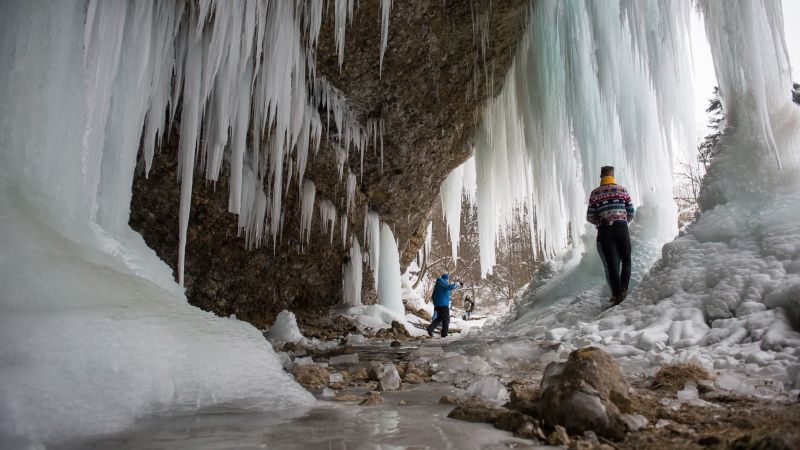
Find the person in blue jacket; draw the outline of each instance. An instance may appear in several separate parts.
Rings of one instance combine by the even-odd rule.
[[[450,317],[449,309],[450,295],[451,291],[456,289],[460,286],[463,286],[463,282],[458,284],[454,283],[450,284],[448,280],[449,276],[446,272],[441,277],[436,280],[433,291],[432,297],[434,308],[434,314],[432,322],[427,329],[428,335],[432,337],[436,327],[441,323],[442,327],[441,332],[441,337],[446,337],[448,334],[449,321]]]

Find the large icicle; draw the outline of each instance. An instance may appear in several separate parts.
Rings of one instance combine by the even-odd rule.
[[[363,262],[360,244],[357,238],[353,235],[351,247],[349,253],[349,260],[343,266],[343,300],[345,304],[353,307],[362,305],[361,297],[362,289],[363,267]]]
[[[380,54],[379,73],[382,77],[382,71],[384,55],[388,43],[389,21],[393,0],[381,0],[381,35]]]
[[[460,233],[462,204],[463,178],[464,171],[463,166],[459,166],[450,173],[440,187],[441,206],[451,244],[451,254],[454,265],[457,265],[458,257],[458,247],[460,239]]]
[[[401,279],[401,275],[397,243],[391,230],[387,223],[382,223],[380,231],[380,247],[378,275],[378,298],[379,304],[402,317],[405,313],[404,306],[402,300]]]

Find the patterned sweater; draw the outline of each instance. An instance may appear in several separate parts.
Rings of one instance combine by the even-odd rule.
[[[613,177],[604,177],[600,186],[593,190],[589,198],[589,203],[587,211],[587,221],[597,226],[606,225],[610,225],[618,221],[628,223],[633,220],[635,212],[630,195],[624,187],[615,183]]]

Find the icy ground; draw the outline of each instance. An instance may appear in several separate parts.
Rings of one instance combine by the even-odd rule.
[[[179,449],[206,450],[223,448],[236,449],[278,448],[283,449],[316,449],[415,448],[468,449],[537,448],[528,441],[516,438],[487,424],[470,423],[446,418],[453,405],[437,404],[438,399],[453,390],[447,384],[437,383],[417,386],[408,390],[384,394],[384,404],[376,407],[362,407],[355,404],[322,400],[313,409],[294,411],[294,415],[286,414],[212,414],[184,417],[158,418],[142,421],[128,431],[96,440],[71,442],[61,448],[78,450],[90,445],[105,449]],[[407,404],[398,405],[401,400]]]

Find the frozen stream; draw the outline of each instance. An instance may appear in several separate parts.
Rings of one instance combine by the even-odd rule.
[[[457,395],[463,391],[448,383],[434,382],[420,385],[404,386],[404,390],[383,393],[384,403],[378,406],[360,406],[356,404],[321,399],[315,407],[283,411],[279,413],[240,413],[212,412],[187,416],[155,417],[140,420],[130,430],[98,438],[79,440],[61,444],[57,448],[72,449],[98,448],[109,449],[207,449],[230,448],[240,449],[261,448],[304,449],[431,448],[443,449],[546,448],[532,445],[531,441],[514,438],[510,433],[498,430],[488,424],[472,423],[446,418],[453,406],[437,402],[445,394]],[[387,354],[396,351],[383,345],[363,346],[358,354],[378,357],[382,348]],[[463,344],[453,343],[461,351],[469,351],[477,342],[466,340]],[[363,395],[367,388],[355,388],[347,392]]]

